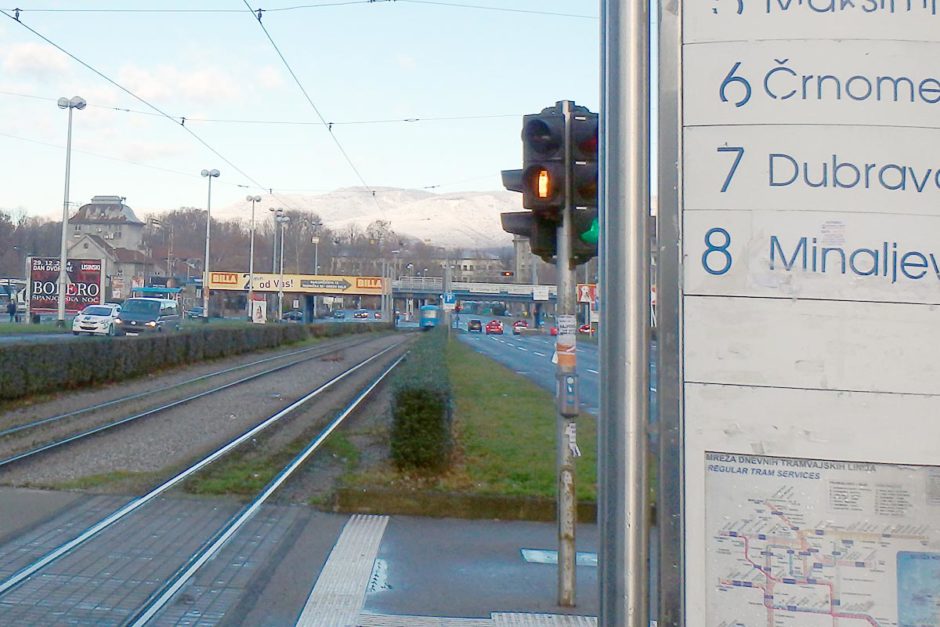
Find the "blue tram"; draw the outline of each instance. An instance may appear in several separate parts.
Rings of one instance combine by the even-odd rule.
[[[442,315],[441,308],[435,305],[426,305],[419,308],[419,327],[423,330],[432,329],[440,324]]]

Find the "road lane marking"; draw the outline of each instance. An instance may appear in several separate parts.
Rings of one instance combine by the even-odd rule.
[[[596,370],[591,369],[587,369],[587,372],[594,374],[598,374],[600,373]]]
[[[546,357],[547,355],[547,354],[535,351],[533,351],[534,355],[536,355],[542,357]]]

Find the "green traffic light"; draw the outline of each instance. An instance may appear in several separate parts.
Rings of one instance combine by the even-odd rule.
[[[580,235],[580,239],[585,242],[591,244],[597,244],[599,237],[599,223],[596,217],[592,220],[590,229]]]

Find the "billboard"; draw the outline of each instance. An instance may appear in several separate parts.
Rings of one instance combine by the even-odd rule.
[[[67,285],[65,304],[67,314],[74,315],[89,305],[103,303],[104,297],[102,259],[68,259],[66,263]],[[60,268],[60,258],[42,257],[30,257],[29,262],[30,272],[28,293],[30,311],[35,314],[58,312],[58,280]]]
[[[276,292],[281,291],[293,293],[368,295],[382,295],[384,284],[382,277],[342,276],[293,274],[254,273],[253,292]],[[220,290],[247,291],[249,286],[249,274],[240,272],[210,272],[209,290]]]

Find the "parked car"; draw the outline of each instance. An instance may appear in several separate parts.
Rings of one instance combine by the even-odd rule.
[[[501,321],[494,319],[487,323],[485,329],[485,334],[489,335],[490,334],[503,334],[503,325]]]
[[[584,324],[579,327],[579,333],[586,334],[593,334],[595,331],[591,324]]]
[[[369,312],[364,309],[359,309],[354,312],[353,317],[357,319],[369,319]]]
[[[477,319],[471,319],[468,323],[468,333],[476,331],[476,332],[481,333],[483,332],[483,325],[481,320]]]
[[[202,318],[204,314],[204,308],[201,306],[194,306],[188,310],[185,314],[187,318],[191,319],[195,319]]]
[[[549,330],[549,334],[552,336],[557,336],[558,334],[558,330],[556,326],[550,326]]]
[[[378,311],[377,311],[373,313],[375,319],[381,319],[382,317],[382,312]]]
[[[521,332],[519,329],[528,328],[528,324],[526,320],[518,320],[513,322],[512,326],[513,334],[518,336]]]
[[[151,332],[165,332],[179,330],[181,322],[178,303],[171,299],[149,298],[130,298],[125,301],[118,317],[114,321],[118,328],[128,335],[134,335]]]
[[[302,322],[304,319],[304,315],[303,311],[297,310],[292,310],[283,314],[282,319],[286,321],[298,321]]]
[[[84,332],[93,335],[106,335],[113,336],[119,333],[118,326],[115,322],[121,310],[121,306],[114,304],[104,304],[100,305],[89,305],[73,318],[72,333],[77,336]]]
[[[334,319],[344,319],[346,315],[346,314],[344,310],[335,310],[332,315]]]

